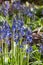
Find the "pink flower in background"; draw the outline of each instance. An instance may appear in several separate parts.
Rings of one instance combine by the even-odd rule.
[[[2,3],[2,0],[0,0],[0,3]]]

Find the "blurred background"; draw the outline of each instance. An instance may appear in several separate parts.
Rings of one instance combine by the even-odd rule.
[[[21,3],[25,3],[27,1],[30,3],[33,3],[37,5],[43,5],[43,0],[1,0],[0,1],[1,4],[3,1],[10,1],[11,2],[16,1],[20,1]]]

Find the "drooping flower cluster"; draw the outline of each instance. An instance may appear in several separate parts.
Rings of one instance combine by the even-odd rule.
[[[8,15],[8,11],[10,7],[10,5],[8,1],[5,1],[2,5],[2,12],[4,16],[7,16]]]
[[[9,24],[5,21],[2,26],[1,28],[0,26],[0,40],[5,39],[5,42],[9,44],[10,43],[9,39],[12,35],[14,41],[17,43],[22,39],[21,45],[22,44],[28,44],[32,43],[33,39],[34,36],[34,39],[38,40],[36,39],[38,35],[35,36],[35,34],[32,38],[32,31],[26,27],[25,28],[23,20],[19,19],[18,18],[19,18],[18,15],[16,20],[15,18],[13,21],[12,28],[11,30]],[[27,7],[20,4],[20,2],[13,2],[13,4],[11,5],[12,9],[11,9],[13,12],[12,8],[13,9],[15,10],[15,9],[19,11],[21,11],[20,14],[21,14],[22,11],[22,15],[23,14],[27,16],[31,17],[35,16],[34,15],[32,11],[31,12],[30,8]],[[10,15],[7,13],[9,13],[10,5],[9,2],[4,2],[6,3],[3,3],[1,8],[0,9],[0,13],[2,8],[2,14],[3,12],[4,16]],[[29,52],[31,51],[27,49],[28,53]],[[20,45],[21,49],[23,46]],[[43,43],[43,39],[41,39],[42,41]],[[30,47],[29,49],[31,49]],[[12,12],[11,13],[12,15]],[[39,39],[39,38],[38,37],[38,39]],[[41,48],[42,50],[42,47]]]
[[[13,2],[12,7],[14,9],[20,10],[22,8],[20,7],[21,5],[19,1],[15,2]]]
[[[0,28],[0,40],[5,39],[5,42],[9,44],[10,42],[9,38],[11,38],[12,36],[13,40],[17,43],[16,44],[21,40],[22,40],[21,43],[20,47],[24,47],[22,45],[26,44],[30,44],[30,46],[32,42],[33,44],[33,38],[32,34],[33,34],[31,30],[26,27],[25,28],[24,21],[23,20],[14,18],[13,21],[12,28],[10,28],[9,23],[8,25],[7,21],[3,22],[3,24]],[[34,40],[36,38],[35,36]]]
[[[22,42],[20,43],[25,44],[33,42],[32,41],[32,34],[31,30],[30,30],[24,26],[24,22],[22,20],[18,19],[19,20],[15,19],[13,21],[12,28],[11,30],[9,25],[6,21],[4,22],[3,23],[3,24],[0,29],[0,40],[5,39],[5,41],[8,45],[10,42],[9,38],[13,37],[13,39],[17,44],[22,38]],[[12,33],[11,31],[12,29]]]
[[[0,34],[0,40],[5,39],[5,42],[9,44],[9,39],[12,35],[9,24],[5,21],[5,23],[4,21],[2,27],[1,25]]]
[[[33,15],[33,14],[30,9],[30,8],[23,5],[18,1],[17,2],[13,2],[11,6],[10,3],[8,1],[4,1],[6,2],[2,3],[1,11],[5,17],[6,16],[8,15],[9,17],[9,11],[10,9],[12,14],[12,10],[14,13],[15,10],[20,11],[24,14],[25,14],[30,17],[34,16]]]
[[[32,34],[31,30],[27,30],[29,29],[25,27],[22,20],[18,20],[14,19],[12,27],[14,38],[14,39],[16,42],[21,39],[24,39],[23,43],[24,42],[26,42],[26,41],[30,43],[32,42]],[[25,37],[26,38],[24,38],[24,37]]]

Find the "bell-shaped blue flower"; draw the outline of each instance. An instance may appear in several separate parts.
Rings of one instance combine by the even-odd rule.
[[[32,47],[30,46],[27,50],[26,48],[26,53],[29,53],[33,51]]]

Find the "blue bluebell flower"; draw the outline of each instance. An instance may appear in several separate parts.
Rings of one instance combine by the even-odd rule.
[[[19,39],[14,40],[16,43],[17,45],[19,43]]]
[[[9,38],[8,38],[6,39],[5,40],[6,44],[8,44],[9,46],[10,42]]]
[[[24,28],[22,27],[20,31],[20,35],[23,36],[25,35]]]
[[[27,16],[32,17],[33,15],[30,11],[27,15]]]
[[[18,33],[15,33],[14,36],[14,40],[18,39],[19,37]]]
[[[9,6],[8,2],[6,2],[2,4],[2,11],[4,16],[7,16],[8,14],[8,10],[10,6]]]
[[[33,40],[32,41],[32,36],[28,36],[26,38],[28,42],[29,40],[30,44]]]
[[[14,31],[20,31],[21,27],[23,26],[23,22],[20,20],[16,20],[14,19],[12,27],[13,32]]]
[[[0,6],[0,14],[2,11],[2,6]]]
[[[31,44],[32,40],[32,38],[31,34],[32,36],[32,31],[30,30],[28,30],[28,27],[27,29],[24,25],[23,27],[24,23],[23,21],[18,19],[19,20],[14,19],[12,27],[13,34],[14,36],[14,40],[16,41],[22,39],[20,38],[24,38],[25,35],[26,38],[24,39],[27,39],[23,41],[26,41],[26,40],[29,41]],[[29,36],[29,37],[28,38],[28,36]],[[26,42],[26,43],[27,43],[28,42]]]
[[[30,46],[27,50],[26,48],[26,53],[29,53],[33,51],[32,47]]]
[[[9,37],[12,37],[12,33],[9,31],[8,30],[6,35],[9,39]]]
[[[17,22],[16,18],[15,19],[14,17],[13,24]]]
[[[10,28],[9,24],[5,21],[3,24],[2,29],[3,27],[3,32],[2,33],[4,39],[7,35],[9,37],[11,35]]]
[[[6,16],[7,16],[8,12],[5,10],[3,10],[3,15]]]
[[[32,33],[32,31],[27,28],[25,28],[25,31],[26,35],[31,35]]]
[[[43,52],[43,44],[41,44],[40,47],[40,51]]]
[[[0,35],[1,33],[1,27],[0,29]]]
[[[10,28],[9,24],[8,24],[6,20],[3,24],[3,28],[6,29]]]
[[[18,20],[18,24],[20,27],[23,26],[24,22],[22,20]]]
[[[2,49],[0,46],[0,51],[1,53]]]
[[[19,1],[17,2],[13,2],[12,7],[14,9],[15,9],[19,10],[20,8],[20,2]]]
[[[5,6],[7,10],[9,9],[10,5],[9,1],[5,1]]]
[[[4,40],[6,37],[7,33],[5,32],[3,32],[2,36]]]
[[[12,27],[12,31],[15,32],[16,30],[16,28],[13,23]]]
[[[23,48],[23,45],[20,45],[20,48]]]
[[[25,34],[25,32],[24,31],[20,31],[20,33],[19,33],[22,38]]]
[[[0,31],[0,40],[4,39],[3,38],[2,34],[2,30],[3,30],[1,26]]]
[[[27,40],[25,40],[21,43],[23,44],[27,44],[28,43]]]
[[[24,14],[26,14],[26,15],[30,12],[29,8],[25,7],[24,8]]]
[[[2,40],[3,39],[0,35],[0,40]]]
[[[16,2],[16,9],[19,10],[20,8],[20,2],[18,2],[20,1]]]
[[[4,29],[2,29],[2,38],[4,39],[6,36],[6,30]]]

